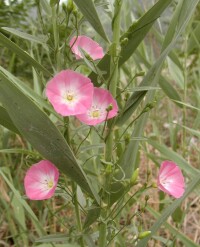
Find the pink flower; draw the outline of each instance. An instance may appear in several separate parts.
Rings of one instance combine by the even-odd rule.
[[[75,72],[71,70],[63,70],[47,83],[46,90],[46,94],[49,100],[53,106],[56,112],[57,112],[63,116],[67,116],[85,113],[87,109],[91,106],[92,102],[93,94],[93,85],[90,79],[86,77],[79,73]]]
[[[180,169],[174,162],[170,161],[163,161],[158,175],[158,179],[157,184],[158,182],[158,188],[164,192],[176,198],[180,198],[183,194],[185,190],[185,187],[184,178]]]
[[[94,92],[92,105],[84,114],[76,115],[77,118],[82,122],[88,125],[96,125],[108,119],[112,118],[117,115],[118,109],[117,103],[116,102],[109,91],[101,88],[94,88]],[[112,106],[111,107],[113,108],[109,111],[107,111],[108,107]]]
[[[50,161],[46,160],[41,160],[41,161],[35,164],[29,168],[25,176],[24,183],[25,191],[28,198],[32,200],[41,200],[48,199],[52,197],[55,191],[57,184],[59,176],[59,172],[58,170]]]
[[[83,49],[86,53],[88,53],[93,60],[101,59],[104,55],[103,49],[102,48],[98,43],[94,41],[90,38],[85,36],[80,36],[76,37],[73,37],[70,42],[70,46],[72,50],[76,57],[76,59],[81,59],[82,57],[81,53],[79,49],[79,47]]]

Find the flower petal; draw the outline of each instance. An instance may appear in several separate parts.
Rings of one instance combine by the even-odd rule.
[[[90,79],[79,73],[75,72],[71,70],[64,70],[59,73],[52,79],[47,83],[46,88],[46,94],[49,100],[53,106],[56,112],[57,112],[63,116],[67,116],[85,113],[92,103],[93,93],[93,85]]]
[[[26,194],[29,199],[34,200],[42,200],[47,199],[53,196],[54,193],[56,188],[59,176],[59,172],[58,170],[50,161],[46,160],[43,160],[31,166],[28,170],[25,176],[24,181],[24,185]],[[51,183],[51,187],[47,186],[50,181]]]
[[[108,119],[112,118],[117,115],[118,109],[118,107],[116,101],[113,97],[109,91],[101,88],[94,88],[93,100],[92,105],[84,114],[77,114],[76,117],[82,122],[88,125],[96,125]],[[111,109],[108,113],[106,109],[111,105],[112,105],[112,111]]]
[[[72,50],[76,57],[76,59],[81,59],[82,57],[82,55],[79,49],[79,47],[86,51],[90,56],[93,60],[101,59],[104,55],[103,49],[102,48],[98,43],[94,41],[90,38],[86,36],[79,36],[77,37],[73,37],[70,42],[70,46]]]
[[[161,167],[158,175],[158,179],[157,184],[158,182],[158,188],[164,192],[171,195],[176,198],[180,198],[183,194],[185,190],[185,187],[184,178],[180,169],[174,162],[170,161],[164,161],[161,165]]]

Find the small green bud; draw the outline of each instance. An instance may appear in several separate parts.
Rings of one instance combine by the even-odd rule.
[[[128,42],[128,38],[126,37],[122,39],[121,42],[121,46],[126,46]]]
[[[110,162],[103,160],[105,159],[100,159],[100,163],[101,161],[102,165],[109,166],[109,165],[112,166],[114,165]]]
[[[107,165],[105,172],[107,176],[108,175],[112,173],[112,167],[114,166],[110,165]]]
[[[137,75],[134,77],[144,76],[145,74],[145,72],[143,71],[141,71],[135,74]]]
[[[74,7],[73,1],[72,0],[68,0],[67,3],[67,11],[69,14],[73,11]]]
[[[154,181],[151,186],[153,188],[157,188],[157,185]]]
[[[128,134],[127,133],[124,137],[125,145],[128,145],[130,141],[130,135]]]
[[[138,21],[136,21],[138,20],[134,21],[130,27],[129,26],[128,32],[133,33],[131,32],[135,31],[135,29],[137,25]]]
[[[139,168],[137,168],[134,172],[130,180],[130,184],[131,186],[136,184],[136,183],[138,176],[139,172]]]
[[[106,109],[107,112],[111,111],[113,109],[113,105],[111,103]]]
[[[151,231],[145,231],[140,233],[139,232],[138,239],[143,239],[151,234]]]
[[[145,201],[147,202],[149,200],[150,196],[149,195],[145,195]]]
[[[73,14],[76,18],[78,15],[78,11],[75,9],[73,9]]]
[[[50,0],[50,6],[53,7],[60,2],[57,0]]]

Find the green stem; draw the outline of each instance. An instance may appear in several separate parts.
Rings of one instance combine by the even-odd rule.
[[[122,0],[115,0],[115,8],[113,22],[113,39],[111,55],[111,60],[110,69],[112,77],[110,81],[109,89],[114,98],[115,96],[116,98],[116,91],[118,79],[118,60],[119,56],[120,36],[120,17],[122,2]],[[106,146],[105,155],[106,161],[111,161],[112,157],[113,137],[112,124],[112,120],[107,122],[109,123],[107,125],[108,129],[108,135],[106,141]]]
[[[75,208],[75,212],[77,224],[79,233],[82,235],[82,226],[80,214],[79,206],[77,198],[77,186],[74,181],[73,183],[72,181],[73,200]],[[84,245],[84,241],[82,236],[80,236],[80,243],[81,247],[82,247],[86,246]]]
[[[56,6],[52,7],[52,15],[53,27],[54,43],[55,55],[56,67],[57,73],[60,70],[61,66],[60,62],[61,62],[60,56],[59,45],[59,30],[57,20],[58,15],[59,11],[59,4]]]
[[[186,34],[185,41],[185,45],[184,62],[184,102],[187,102],[187,54],[188,56],[187,51],[187,36]],[[183,152],[183,157],[185,157],[187,148],[186,147],[186,130],[184,127],[183,130],[182,144]],[[186,122],[187,110],[185,105],[183,105],[183,125],[186,126]]]
[[[114,97],[116,97],[116,91],[118,79],[118,60],[119,56],[120,36],[120,16],[121,12],[122,0],[115,0],[115,5],[114,16],[112,24],[113,30],[113,42],[111,46],[111,55],[110,74],[111,76],[109,86],[109,90],[113,96]],[[106,221],[103,220],[107,218],[107,213],[110,211],[106,208],[102,210],[101,214],[102,222],[100,223],[99,236],[99,247],[105,247],[107,244],[107,226]],[[107,124],[108,131],[108,135],[106,139],[105,154],[105,160],[107,161],[111,161],[112,159],[113,143],[113,130],[112,125],[113,127],[113,122],[111,119]]]

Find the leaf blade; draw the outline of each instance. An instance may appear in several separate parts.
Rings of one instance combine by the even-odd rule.
[[[18,46],[4,35],[0,32],[0,41],[3,45],[17,54],[20,58],[26,62],[27,62],[32,66],[44,72],[48,75],[51,76],[51,73],[39,63],[34,59],[26,52],[24,51]]]
[[[79,0],[74,0],[75,3],[78,7],[84,16],[92,26],[94,29],[104,40],[108,42],[108,39],[102,25],[100,21],[100,19],[97,12],[93,2],[92,0],[83,0],[85,1]]]
[[[99,202],[98,196],[90,184],[84,172],[77,162],[71,150],[66,142],[64,138],[55,126],[50,120],[46,114],[42,111],[27,97],[1,72],[0,73],[1,80],[0,85],[0,99],[5,108],[13,121],[22,135],[27,139],[38,152],[53,163],[65,174],[80,185],[80,186],[91,195]]]

